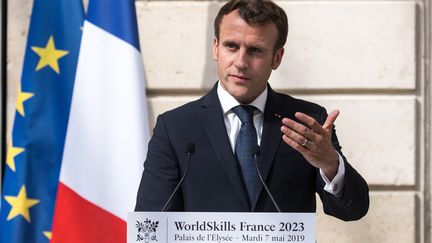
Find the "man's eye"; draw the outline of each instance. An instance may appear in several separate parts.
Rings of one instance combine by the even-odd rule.
[[[260,53],[263,51],[259,48],[252,48],[249,50],[253,53]]]
[[[234,49],[232,50],[237,49],[237,46],[236,45],[231,43],[228,43],[224,46],[226,46],[226,48],[230,49]]]

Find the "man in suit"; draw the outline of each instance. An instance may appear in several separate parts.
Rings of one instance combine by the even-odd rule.
[[[219,80],[211,91],[200,99],[165,113],[159,116],[149,145],[147,158],[137,198],[136,211],[160,211],[188,168],[188,173],[178,191],[168,206],[169,211],[276,211],[276,207],[259,180],[259,171],[282,212],[316,212],[316,192],[320,196],[325,212],[343,220],[357,220],[365,215],[369,207],[368,185],[343,156],[333,125],[339,113],[336,109],[328,115],[321,106],[273,91],[267,82],[272,71],[278,68],[282,60],[288,29],[287,16],[281,8],[269,0],[231,0],[222,7],[215,20],[215,31],[213,55],[217,65]],[[254,165],[257,158],[259,170]],[[260,152],[255,148],[260,144]]]

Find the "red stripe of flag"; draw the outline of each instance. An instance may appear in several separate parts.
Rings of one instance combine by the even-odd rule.
[[[65,185],[60,182],[57,197],[56,207],[54,215],[51,243],[115,243],[126,242],[126,222],[109,212],[101,208],[82,197]]]

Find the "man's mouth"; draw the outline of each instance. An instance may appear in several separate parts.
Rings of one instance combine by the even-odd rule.
[[[234,81],[238,83],[244,83],[248,81],[249,80],[251,79],[247,76],[243,75],[239,75],[235,74],[236,75],[230,75],[230,76],[233,80]]]

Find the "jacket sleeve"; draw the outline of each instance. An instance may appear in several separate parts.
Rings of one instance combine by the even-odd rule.
[[[345,167],[345,182],[341,197],[337,197],[323,190],[325,183],[319,175],[317,177],[317,184],[316,182],[317,191],[323,204],[323,208],[325,213],[333,216],[345,221],[357,220],[363,217],[367,213],[369,206],[369,191],[367,183],[364,179],[348,162],[346,158],[343,154],[338,140],[336,134],[335,127],[333,126],[332,138],[333,146],[343,158]],[[323,110],[320,121],[323,123],[328,115],[324,109]]]
[[[157,119],[156,125],[154,129],[152,137],[149,143],[147,157],[144,165],[144,169],[138,191],[135,211],[161,211],[163,207],[179,181],[181,175],[177,155],[170,141],[170,137],[167,131],[166,124],[164,120],[164,115],[160,115]],[[167,210],[183,211],[184,209],[181,190],[179,190],[174,197],[172,202]]]

